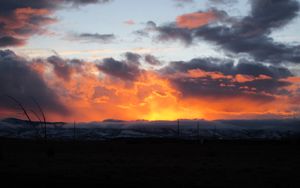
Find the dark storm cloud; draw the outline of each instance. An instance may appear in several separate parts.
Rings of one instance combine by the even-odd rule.
[[[207,58],[205,59],[193,59],[189,62],[179,61],[172,62],[167,66],[161,69],[160,72],[164,74],[172,74],[178,72],[188,72],[189,70],[198,69],[208,72],[220,72],[224,74],[232,74],[233,67],[234,65],[232,60],[227,60],[212,58]]]
[[[247,33],[240,33],[240,30],[236,30],[233,28],[222,26],[211,27],[209,26],[205,26],[200,28],[195,32],[195,36],[202,38],[206,40],[211,41],[220,46],[225,50],[236,53],[245,53],[250,55],[257,60],[262,61],[267,61],[271,63],[280,63],[288,61],[297,63],[300,59],[299,50],[300,52],[300,46],[293,46],[286,44],[276,42],[271,38],[267,36],[263,35],[258,35],[254,32],[262,32],[257,30],[252,30]]]
[[[139,63],[133,62],[127,60],[123,61],[118,61],[112,58],[105,58],[107,59],[103,59],[101,63],[97,65],[98,69],[103,72],[114,77],[116,77],[124,80],[133,81],[137,79],[140,75],[142,71],[139,67]]]
[[[156,32],[158,32],[159,33],[157,37],[158,40],[161,41],[165,42],[166,41],[170,41],[177,40],[181,42],[185,45],[190,45],[193,41],[192,33],[191,33],[189,29],[183,28],[179,28],[174,25],[175,24],[172,24],[168,25],[156,27]]]
[[[149,34],[155,32],[158,34],[156,37],[158,41],[166,42],[169,41],[179,41],[186,45],[190,45],[192,43],[193,39],[192,34],[188,29],[180,28],[176,27],[176,24],[173,23],[161,26],[157,26],[157,24],[156,23],[152,21],[148,21],[145,25],[145,28],[134,32],[135,34],[140,36],[149,37]]]
[[[251,62],[246,60],[240,60],[238,64],[235,66],[233,60],[224,59],[210,58],[201,58],[203,59],[197,58],[199,59],[193,59],[188,62],[180,61],[172,62],[167,66],[161,69],[160,72],[164,74],[173,74],[177,72],[188,72],[189,70],[198,69],[202,70],[206,72],[219,72],[225,75],[235,76],[239,74],[258,77],[256,76],[263,75],[268,76],[277,79],[282,78],[286,78],[293,75],[287,68],[280,66],[269,66],[258,63]]]
[[[146,54],[144,57],[146,63],[151,64],[149,65],[157,66],[162,65],[162,62],[159,60],[154,56],[150,54]]]
[[[90,33],[84,33],[80,34],[70,34],[70,36],[67,36],[66,39],[72,41],[78,41],[92,43],[107,43],[112,42],[116,38],[114,34],[108,34]]]
[[[128,61],[135,64],[140,64],[139,60],[141,59],[141,55],[137,54],[138,53],[127,52],[123,55],[126,57],[127,61]]]
[[[71,77],[72,71],[73,70],[71,66],[70,65],[67,61],[57,56],[52,56],[48,58],[47,57],[47,62],[48,62],[53,65],[53,69],[55,74],[60,78],[64,79],[65,81],[69,81]]]
[[[300,58],[299,54],[300,46],[293,46],[286,44],[278,43],[268,36],[272,30],[283,27],[298,15],[299,5],[297,1],[293,0],[251,0],[251,6],[252,10],[250,15],[242,19],[230,27],[222,26],[206,26],[197,30],[195,35],[216,43],[225,49],[237,53],[248,53],[256,59],[258,60],[279,63],[283,61],[299,62]]]
[[[61,56],[57,56],[53,55],[55,56],[51,56],[45,59],[35,59],[32,61],[38,65],[40,64],[41,65],[49,68],[53,68],[53,72],[57,77],[62,79],[67,82],[71,81],[73,73],[74,74],[78,74],[82,75],[85,74],[84,66],[85,68],[86,64],[87,63],[82,60],[78,59],[66,59],[59,57]]]
[[[286,81],[281,81],[280,79],[292,76],[291,72],[287,69],[283,67],[273,66],[268,66],[243,60],[235,65],[233,61],[213,58],[207,58],[205,59],[194,59],[188,62],[179,61],[177,62],[172,62],[167,66],[158,71],[162,76],[167,78],[176,89],[181,92],[183,97],[207,97],[219,99],[239,97],[246,97],[254,100],[263,101],[269,101],[274,99],[274,95],[289,95],[288,91],[283,88],[292,84]],[[188,74],[181,74],[184,73],[188,73],[193,70],[201,70],[204,74],[197,76],[191,76]],[[238,77],[247,78],[243,80],[238,80]]]
[[[246,24],[243,27],[257,28],[262,29],[267,32],[271,29],[274,28],[278,28],[285,25],[298,15],[299,7],[299,3],[295,0],[252,0],[251,2],[252,8],[251,15],[243,19],[242,23]]]
[[[209,78],[209,77],[207,78],[181,78],[171,79],[171,83],[176,89],[182,93],[182,97],[185,98],[191,97],[196,98],[203,98],[201,97],[210,98],[215,98],[216,100],[231,99],[238,97],[246,97],[248,98],[267,102],[272,100],[275,98],[271,95],[266,95],[266,94],[255,91],[254,93],[252,88],[245,88],[246,84],[234,83],[233,84],[230,80],[218,79]]]
[[[0,48],[2,48],[3,46],[3,48],[11,46],[20,46],[24,45],[26,41],[22,39],[18,39],[10,36],[2,36],[4,37],[0,37]]]
[[[251,10],[249,15],[241,19],[230,17],[223,11],[212,10],[217,17],[217,21],[224,24],[209,24],[195,28],[190,29],[182,28],[175,24],[171,24],[162,26],[156,26],[155,30],[158,34],[157,38],[162,41],[179,40],[188,45],[192,44],[197,39],[203,39],[211,42],[219,46],[226,51],[238,54],[243,53],[250,55],[253,58],[260,61],[266,61],[272,63],[280,63],[287,62],[300,63],[300,46],[276,42],[269,36],[273,30],[280,29],[289,23],[298,15],[299,9],[299,3],[295,0],[251,0]]]
[[[265,75],[276,79],[285,78],[292,76],[293,76],[291,72],[286,68],[281,66],[268,66],[258,63],[248,62],[250,61],[244,60],[240,60],[238,64],[236,65],[234,73],[237,74],[250,75],[254,76]]]
[[[143,60],[147,63],[153,65],[161,65],[161,63],[155,56],[148,54],[142,56],[142,55],[136,53],[128,52],[127,52],[122,55],[126,58],[124,60],[120,60],[120,61],[113,58],[106,58],[102,60],[102,62],[97,65],[98,69],[103,72],[113,77],[119,78],[126,81],[133,81],[137,80],[139,76],[141,76],[144,71],[140,66],[141,66],[141,62],[139,61]]]
[[[15,10],[21,8],[27,8],[29,7],[35,9],[47,9],[51,10],[59,8],[64,5],[66,4],[79,5],[83,5],[99,3],[107,3],[113,1],[111,0],[50,0],[52,1],[46,0],[1,0],[0,5],[0,10],[1,14],[10,14],[14,13]]]
[[[0,0],[0,47],[17,46],[24,45],[28,38],[36,34],[47,34],[46,26],[57,21],[53,16],[54,11],[63,8],[67,8],[71,6],[78,6],[90,4],[95,3],[105,3],[110,1],[108,0],[50,0],[52,1],[46,0]]]
[[[137,34],[144,36],[149,36],[149,33],[154,33],[158,34],[154,37],[159,41],[165,42],[172,41],[179,41],[183,43],[184,45],[188,46],[192,44],[195,38],[194,33],[194,29],[190,29],[185,27],[182,27],[178,26],[178,23],[171,23],[159,26],[154,22],[152,21],[148,21],[145,28],[142,30],[136,31],[136,35]],[[210,19],[206,18],[208,13],[210,17],[211,16],[212,20],[216,19],[221,21],[225,23],[230,23],[235,21],[235,19],[228,16],[226,12],[215,9],[211,9],[207,12],[200,11],[190,14],[186,15],[187,18],[190,18],[192,14],[203,14],[203,20]],[[192,20],[186,22],[191,22],[195,21],[195,18],[192,18]],[[182,16],[180,16],[176,18],[180,18]],[[207,23],[203,23],[204,25]]]
[[[275,99],[274,95],[280,95],[288,93],[283,87],[291,85],[290,83],[283,81],[279,81],[274,79],[256,80],[244,82],[240,83],[227,78],[217,78],[217,79],[207,76],[209,77],[203,77],[195,78],[185,77],[171,78],[170,81],[173,86],[179,91],[181,92],[184,98],[189,97],[199,98],[204,97],[213,98],[216,100],[229,99],[233,99],[236,97],[244,97],[263,102],[268,102]]]
[[[49,88],[41,76],[30,68],[29,63],[24,59],[18,56],[13,52],[9,50],[1,51],[0,52],[0,107],[5,109],[15,107],[14,103],[7,98],[6,95],[12,96],[23,103],[27,107],[32,109],[36,109],[36,107],[30,98],[32,97],[36,99],[45,110],[60,114],[64,114],[68,113],[67,108],[59,101],[58,97],[54,91]]]

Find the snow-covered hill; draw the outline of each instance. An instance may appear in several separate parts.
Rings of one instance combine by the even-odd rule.
[[[83,123],[77,123],[74,130],[74,125],[62,122],[52,123],[47,123],[47,137],[51,139],[74,139],[74,135],[78,139],[101,140],[120,138],[171,138],[194,139],[271,139],[300,138],[300,120],[221,120],[215,121],[193,120],[179,120],[179,131],[178,128],[177,121],[110,121]],[[15,119],[7,119],[0,121],[0,137],[17,138],[35,138],[37,135],[42,136],[44,132],[43,126],[36,122],[31,125],[26,121]]]

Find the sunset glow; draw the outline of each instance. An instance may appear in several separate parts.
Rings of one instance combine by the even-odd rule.
[[[11,117],[25,118],[17,105],[6,97],[11,96],[19,100],[30,110],[38,110],[31,98],[38,101],[46,113],[47,119],[53,121],[98,121],[108,119],[137,120],[218,119],[235,119],[288,118],[300,115],[300,66],[299,46],[300,40],[297,32],[300,24],[298,0],[276,1],[253,1],[238,3],[232,8],[226,2],[206,0],[205,3],[195,0],[194,4],[181,2],[180,7],[172,0],[164,0],[159,5],[155,2],[148,2],[148,12],[138,1],[134,1],[134,7],[141,7],[142,16],[137,11],[121,15],[126,2],[115,0],[76,1],[68,0],[64,1],[26,0],[22,3],[8,0],[0,1],[0,118]],[[155,14],[150,11],[158,6],[163,8]],[[282,9],[283,14],[273,11]],[[32,113],[32,118],[36,119]]]

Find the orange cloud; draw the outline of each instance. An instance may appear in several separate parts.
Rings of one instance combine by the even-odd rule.
[[[181,28],[185,28],[192,29],[200,27],[204,25],[206,25],[213,21],[217,19],[217,17],[214,12],[210,12],[199,12],[186,14],[179,16],[176,18],[176,22],[177,26]]]
[[[63,115],[50,111],[46,112],[47,119],[54,121],[98,121],[111,118],[115,119],[134,120],[138,119],[155,120],[163,120],[188,119],[202,118],[211,120],[215,119],[250,118],[269,117],[270,115],[278,117],[289,117],[296,112],[297,104],[299,84],[299,77],[290,77],[283,80],[292,84],[285,87],[289,92],[289,95],[275,94],[271,92],[265,93],[269,90],[264,90],[260,91],[262,87],[266,87],[271,78],[264,75],[252,76],[248,76],[240,74],[236,75],[226,75],[220,72],[209,72],[199,69],[193,69],[186,71],[171,73],[167,75],[160,74],[158,70],[141,70],[140,74],[136,75],[135,79],[128,80],[117,77],[102,71],[98,67],[98,63],[75,60],[61,59],[52,57],[46,60],[40,59],[32,61],[28,64],[32,70],[40,75],[46,83],[48,87],[54,91],[59,99],[69,110],[71,114]],[[172,83],[172,79],[182,79],[184,84],[195,84],[190,87],[182,89],[192,89],[195,95],[187,96],[182,90]],[[2,115],[15,114],[11,109],[0,109]],[[260,88],[248,83],[253,81],[258,82],[262,81]],[[271,96],[272,100],[261,99],[262,96],[265,97]],[[57,60],[58,64],[52,62]],[[277,83],[270,82],[272,85]],[[290,95],[294,95],[293,99]],[[63,76],[62,73],[67,74]],[[192,92],[188,90],[185,92]]]
[[[9,17],[0,15],[0,22],[2,22],[3,26],[0,31],[1,34],[6,37],[8,44],[0,44],[0,45],[7,46],[12,45],[20,46],[25,44],[28,38],[35,34],[51,34],[44,26],[57,22],[57,19],[52,17],[52,11],[45,9],[36,9],[28,7],[26,8],[19,8],[13,11],[12,15]]]
[[[146,71],[133,82],[129,83],[123,80],[110,77],[101,72],[91,63],[83,75],[81,72],[73,73],[71,81],[63,82],[54,76],[49,83],[53,88],[57,88],[57,93],[62,92],[61,87],[65,93],[61,93],[62,100],[73,112],[73,116],[65,117],[52,116],[53,119],[62,119],[66,121],[96,121],[111,118],[129,120],[141,119],[152,120],[174,120],[180,118],[190,119],[201,118],[212,120],[217,119],[244,118],[252,118],[269,115],[275,115],[281,117],[285,117],[291,115],[287,110],[290,106],[287,99],[283,97],[277,97],[276,100],[269,102],[264,102],[243,96],[237,96],[224,100],[213,97],[184,98],[180,92],[172,86],[168,80],[154,72],[150,71]],[[207,73],[196,70],[190,72],[191,76],[205,76],[209,75],[215,79],[218,79],[224,76],[219,73]],[[257,91],[251,91],[255,94]]]
[[[239,74],[235,76],[235,80],[240,83],[253,81],[256,80],[272,79],[271,77],[264,75],[260,75],[257,77],[247,75],[243,75]]]

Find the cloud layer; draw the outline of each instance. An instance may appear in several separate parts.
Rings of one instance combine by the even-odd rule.
[[[270,35],[274,30],[282,28],[289,23],[298,15],[299,9],[299,3],[295,0],[254,0],[249,2],[251,3],[251,10],[249,15],[241,18],[230,17],[225,11],[221,10],[213,9],[206,12],[201,11],[184,15],[178,16],[175,23],[170,23],[165,25],[159,26],[153,23],[152,29],[147,29],[143,32],[153,32],[157,33],[156,38],[160,41],[172,41],[177,40],[186,45],[196,44],[200,40],[204,40],[216,45],[222,50],[228,53],[232,53],[236,55],[245,54],[257,61],[262,61],[272,63],[284,63],[286,62],[299,63],[300,59],[299,53],[300,49],[300,45],[293,45],[276,42]]]
[[[94,43],[100,43],[98,44],[108,43],[112,42],[117,37],[113,34],[108,34],[90,33],[83,33],[79,34],[71,34],[66,37],[67,40],[77,42]]]
[[[54,12],[59,9],[75,6],[76,7],[89,4],[98,3],[106,3],[111,0],[55,0],[51,1],[45,0],[26,0],[22,1],[12,0],[2,0],[0,4],[0,48],[7,47],[16,46],[20,46],[25,45],[27,40],[33,35],[41,35],[50,34],[46,26],[54,23],[58,21],[54,16]]]
[[[34,97],[46,109],[48,119],[70,121],[74,120],[81,121],[91,121],[111,118],[128,120],[139,119],[157,120],[157,119],[200,118],[213,119],[224,118],[275,117],[288,117],[300,111],[296,102],[300,95],[299,77],[294,76],[288,69],[281,66],[267,65],[241,60],[236,64],[231,59],[199,58],[188,61],[181,61],[171,62],[163,67],[159,60],[150,54],[139,54],[128,52],[123,55],[123,59],[105,58],[92,63],[77,59],[65,59],[58,56],[53,56],[41,59],[26,59],[17,55],[11,51],[0,51],[1,56],[0,60],[1,94],[0,107],[2,114],[15,114],[15,106],[4,97],[10,95],[22,101],[29,108],[36,108],[29,97]],[[145,62],[158,68],[148,70],[141,65]]]
[[[296,0],[252,0],[250,13],[243,17],[231,17],[227,12],[213,8],[179,15],[171,22],[160,26],[152,21],[147,22],[145,29],[135,32],[141,36],[154,36],[155,41],[164,42],[180,41],[187,47],[203,42],[208,42],[224,53],[224,57],[198,57],[190,60],[166,62],[149,53],[142,54],[127,52],[123,54],[118,58],[108,57],[91,62],[79,59],[68,59],[56,55],[45,58],[39,58],[31,59],[23,57],[10,50],[0,50],[0,112],[12,115],[16,113],[15,107],[5,96],[12,96],[22,101],[30,109],[35,107],[30,98],[34,97],[45,109],[50,119],[68,121],[92,121],[112,118],[129,120],[138,119],[156,120],[160,119],[195,118],[218,119],[241,118],[290,117],[296,114],[300,114],[299,102],[300,94],[299,76],[290,67],[296,66],[300,61],[300,46],[293,44],[276,42],[271,36],[272,32],[284,27],[297,17],[300,7]],[[21,1],[3,0],[0,6],[0,47],[23,46],[32,35],[49,33],[46,26],[57,21],[53,13],[61,8],[74,7],[95,3],[105,3],[109,0],[59,0],[49,1],[43,0],[37,1],[31,0]],[[74,34],[68,39],[78,42],[89,42],[106,43],[116,39],[114,34],[100,34],[95,32]],[[210,0],[214,4],[227,4],[233,1]],[[194,1],[175,1],[181,4]]]
[[[11,96],[22,102],[26,106],[31,109],[36,109],[36,107],[31,98],[33,98],[41,104],[48,112],[52,112],[64,114],[68,114],[68,109],[64,105],[59,99],[59,95],[52,89],[46,83],[39,73],[32,69],[30,62],[21,57],[17,56],[14,52],[7,50],[5,51],[0,51],[0,109],[13,109],[17,106],[6,96]]]

